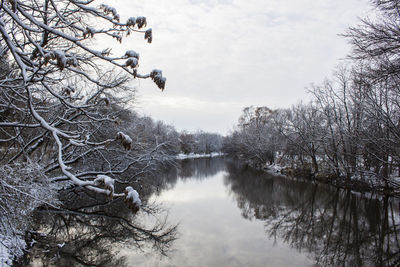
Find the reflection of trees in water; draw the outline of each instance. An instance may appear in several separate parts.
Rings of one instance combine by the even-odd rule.
[[[189,179],[193,179],[202,180],[212,176],[225,169],[225,164],[223,158],[217,157],[219,158],[205,158],[191,159],[177,160],[174,166],[166,167],[158,171],[156,175],[150,179],[153,188],[156,188],[155,193],[159,194],[163,191],[170,190],[174,188],[179,178],[183,180]]]
[[[149,219],[142,225],[137,223],[139,215],[133,214],[119,199],[109,202],[105,199],[90,192],[76,189],[62,191],[61,200],[65,207],[73,207],[67,210],[39,210],[34,217],[38,233],[32,233],[32,238],[38,241],[32,248],[32,252],[27,255],[23,264],[35,264],[41,266],[126,266],[127,264],[123,255],[118,254],[119,250],[125,248],[134,248],[148,251],[149,247],[156,253],[165,254],[170,248],[177,235],[177,226],[168,225],[166,218],[161,219],[156,217],[162,216],[163,210],[153,205],[144,205],[140,213],[146,213],[153,219]],[[211,176],[224,169],[224,160],[215,158],[211,159],[193,159],[178,161],[175,167],[165,167],[152,172],[152,176],[143,177],[134,181],[145,204],[151,194],[158,193],[164,190],[170,190],[175,186],[179,178],[184,179],[192,178],[201,179]],[[149,227],[149,220],[153,223]],[[45,236],[38,234],[43,232]],[[62,247],[58,245],[65,243]]]
[[[314,254],[317,265],[324,266],[330,265],[337,266],[400,266],[400,222],[399,201],[385,197],[378,199],[357,196],[349,191],[331,188],[327,186],[272,176],[249,170],[240,169],[233,164],[228,164],[228,174],[225,178],[225,182],[242,211],[243,217],[250,219],[264,220],[266,229],[272,237],[281,237],[286,242],[300,250],[306,249]]]
[[[62,198],[67,207],[72,207],[71,209],[62,211],[56,210],[39,210],[35,216],[35,224],[37,228],[37,232],[32,233],[32,238],[38,241],[33,247],[31,253],[27,255],[23,265],[32,264],[36,266],[127,266],[124,256],[118,254],[120,249],[142,249],[150,247],[157,253],[165,254],[176,238],[177,227],[168,225],[166,218],[154,220],[153,224],[146,223],[146,226],[139,224],[134,214],[121,203],[121,199],[110,202],[100,199],[95,195],[75,189],[62,192]],[[144,205],[142,212],[155,217],[160,211],[157,207]],[[80,199],[71,204],[69,199]],[[70,197],[75,194],[75,198]]]
[[[183,179],[195,179],[202,180],[208,177],[210,177],[216,174],[225,168],[224,159],[219,157],[217,158],[210,158],[188,159],[182,160],[179,166],[179,170],[178,175]]]

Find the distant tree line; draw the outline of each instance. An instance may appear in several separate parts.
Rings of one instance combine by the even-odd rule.
[[[244,109],[236,129],[224,141],[224,151],[242,158],[258,168],[275,163],[310,171],[311,175],[333,175],[350,179],[356,175],[363,177],[377,177],[384,179],[393,176],[400,176],[400,6],[399,1],[389,0],[383,1],[375,0],[371,1],[378,11],[377,18],[371,19],[367,18],[362,20],[360,25],[349,29],[344,36],[349,39],[353,47],[349,61],[336,69],[332,77],[317,85],[312,85],[309,89],[313,99],[308,103],[301,103],[286,109],[272,110],[266,107],[248,107]]]
[[[209,154],[215,152],[221,152],[222,148],[223,137],[217,133],[210,133],[202,131],[198,131],[193,133],[186,131],[180,132],[179,142],[180,140],[180,149],[182,153],[187,154],[193,153],[196,154]]]

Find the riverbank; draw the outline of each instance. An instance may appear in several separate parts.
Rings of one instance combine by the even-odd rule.
[[[393,177],[387,178],[379,177],[373,173],[364,174],[356,173],[350,179],[345,177],[329,173],[321,173],[313,174],[310,169],[292,168],[286,166],[282,166],[278,164],[271,164],[269,165],[264,165],[261,169],[266,172],[276,174],[282,175],[294,178],[299,178],[316,181],[340,188],[351,190],[362,193],[374,193],[392,196],[400,198],[400,177]]]
[[[175,156],[175,159],[186,159],[203,158],[207,158],[220,157],[225,155],[224,153],[220,152],[211,152],[213,153],[204,154],[206,153],[196,154],[198,153],[183,154],[181,153]]]

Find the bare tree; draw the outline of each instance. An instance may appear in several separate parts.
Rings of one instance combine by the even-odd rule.
[[[94,46],[95,41],[102,37],[120,42],[131,34],[142,35],[148,43],[152,43],[152,29],[147,27],[146,17],[131,17],[123,21],[114,8],[104,4],[99,5],[94,1],[62,0],[34,0],[22,1],[0,1],[0,161],[2,173],[0,191],[0,217],[3,224],[0,230],[0,238],[9,235],[10,231],[20,236],[27,227],[19,227],[15,222],[23,218],[16,216],[10,217],[14,209],[27,212],[40,203],[55,205],[55,190],[67,185],[79,186],[112,199],[123,197],[128,206],[136,211],[141,202],[137,191],[128,185],[127,181],[135,182],[139,176],[151,170],[155,159],[160,158],[159,153],[166,144],[163,139],[159,142],[141,142],[132,136],[137,133],[129,124],[135,121],[126,119],[127,114],[135,115],[126,110],[125,105],[134,98],[136,90],[131,83],[136,79],[152,79],[162,91],[165,86],[166,79],[158,69],[145,74],[139,72],[139,53],[131,49],[120,55],[113,55],[110,48]],[[22,203],[28,203],[27,210]],[[2,218],[9,218],[9,223]]]
[[[0,31],[2,38],[0,42],[2,49],[9,52],[13,67],[8,76],[2,79],[0,85],[2,90],[0,106],[3,119],[0,125],[2,136],[1,142],[7,149],[12,146],[16,148],[1,159],[8,164],[13,164],[20,159],[29,162],[49,160],[48,171],[58,169],[62,173],[56,180],[63,177],[76,185],[114,197],[124,196],[124,193],[116,193],[113,186],[114,180],[106,175],[122,173],[125,169],[116,169],[112,164],[105,170],[94,169],[81,173],[75,172],[71,165],[84,157],[97,152],[118,139],[127,151],[132,147],[132,138],[123,132],[108,133],[107,138],[100,139],[97,134],[107,125],[118,122],[117,117],[118,112],[107,110],[107,105],[117,98],[109,98],[117,94],[127,100],[134,92],[126,84],[133,78],[151,78],[162,91],[166,80],[159,69],[147,74],[138,73],[139,53],[129,49],[124,55],[112,55],[109,47],[99,50],[92,47],[90,40],[101,36],[112,38],[119,42],[130,34],[142,34],[149,44],[152,40],[152,28],[145,30],[147,22],[145,17],[131,17],[122,23],[116,9],[106,5],[96,6],[94,1],[57,0],[47,0],[39,1],[30,1],[2,1],[0,7]],[[114,72],[104,71],[112,67]],[[117,72],[118,68],[125,73]]]
[[[260,168],[264,167],[265,165],[274,163],[278,143],[277,140],[278,136],[274,127],[273,118],[275,111],[273,111],[267,107],[255,107],[251,106],[243,109],[242,114],[239,119],[238,129],[233,133],[230,140],[226,139],[224,144],[225,146],[225,150],[247,161],[251,165]],[[228,144],[230,142],[234,143],[232,145]]]
[[[397,0],[371,0],[377,11],[377,15],[374,19],[368,18],[361,19],[361,24],[350,28],[347,34],[343,35],[348,38],[353,46],[353,50],[350,57],[354,59],[368,61],[368,64],[372,72],[368,73],[375,79],[380,79],[399,74],[400,70],[400,60],[399,56],[400,48],[400,41],[398,37],[399,35],[400,37],[399,4]]]
[[[381,173],[385,178],[392,172],[394,164],[399,162],[400,114],[400,89],[399,85],[400,77],[400,58],[399,56],[400,38],[399,2],[394,0],[373,0],[372,2],[377,11],[377,16],[373,19],[366,18],[361,21],[361,25],[351,28],[345,36],[350,39],[353,46],[353,50],[350,57],[361,61],[364,67],[357,75],[362,78],[363,83],[369,85],[364,87],[363,94],[366,101],[368,118],[374,125],[369,125],[369,131],[366,132],[369,145],[368,148],[368,158],[371,158],[374,162],[376,173]]]
[[[394,192],[400,185],[391,177],[400,174],[400,32],[400,5],[398,0],[372,0],[376,11],[374,19],[365,18],[355,27],[351,28],[344,36],[350,39],[353,49],[349,60],[335,70],[333,77],[317,85],[312,85],[310,91],[313,98],[308,104],[298,104],[289,109],[277,110],[269,114],[258,108],[246,107],[239,119],[239,128],[225,139],[224,146],[225,151],[250,161],[261,162],[257,167],[263,166],[266,161],[265,156],[279,154],[279,162],[290,166],[287,173],[306,171],[299,174],[318,174],[318,179],[334,180],[344,184],[351,184],[355,177],[362,186],[385,187],[390,184]]]

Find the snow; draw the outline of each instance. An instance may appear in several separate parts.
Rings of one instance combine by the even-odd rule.
[[[139,59],[139,54],[133,50],[128,50],[127,52],[126,50],[125,56],[129,58],[133,57],[134,58]]]
[[[118,132],[116,138],[116,140],[119,140],[120,139],[122,144],[126,150],[132,149],[131,148],[132,142],[133,142],[131,138],[129,136],[122,132]]]
[[[138,192],[131,187],[129,185],[125,190],[125,199],[135,205],[140,206],[141,204],[141,200],[140,200]]]
[[[127,135],[122,132],[118,132],[117,134],[117,138],[119,138],[125,141],[125,142],[132,143],[132,139]]]
[[[95,185],[104,185],[105,188],[109,190],[110,190],[110,194],[113,194],[114,190],[114,179],[111,178],[111,177],[104,175],[97,175],[97,177],[94,181]]]
[[[7,247],[0,242],[0,266],[11,266],[12,262],[12,257]]]
[[[23,255],[23,251],[26,246],[25,242],[21,237],[17,236],[12,237],[8,236],[5,236],[0,234],[0,266],[3,267],[8,266],[12,266],[13,259],[16,258],[20,257]]]
[[[388,182],[390,186],[393,182],[395,184],[399,183],[400,179],[399,177],[389,177],[388,179],[384,179],[376,175],[375,173],[371,172],[366,172],[362,173],[356,172],[349,178],[354,181],[359,181],[366,182],[373,188],[377,188],[386,186],[386,182]]]
[[[225,155],[224,153],[218,152],[213,152],[209,154],[202,153],[202,154],[193,153],[187,154],[183,154],[181,153],[175,156],[176,159],[183,159],[200,158],[213,157],[217,157]]]
[[[38,242],[36,240],[32,238],[31,242],[29,244],[30,248],[31,247],[36,243]]]
[[[76,141],[72,139],[69,140],[69,141],[72,145],[77,146],[85,146],[85,144],[78,141]]]
[[[10,165],[0,165],[0,206],[1,210],[0,215],[0,266],[10,266],[15,258],[22,256],[26,245],[24,239],[25,233],[29,228],[30,213],[39,206],[45,203],[50,206],[56,208],[58,203],[57,197],[59,186],[53,183],[49,184],[46,176],[43,167],[35,163],[24,163],[20,162]],[[36,241],[32,240],[31,245]]]
[[[281,173],[281,172],[283,168],[283,167],[278,164],[273,163],[275,164],[266,165],[265,168],[268,172],[277,173]]]

